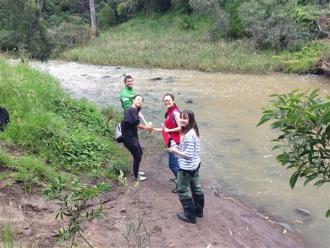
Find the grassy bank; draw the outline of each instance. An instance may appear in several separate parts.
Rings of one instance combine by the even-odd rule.
[[[10,114],[10,123],[4,132],[0,132],[1,149],[0,154],[0,177],[2,182],[12,183],[16,181],[21,182],[27,190],[33,187],[46,184],[59,175],[68,178],[76,178],[81,175],[95,177],[114,177],[119,170],[128,171],[128,165],[126,155],[113,141],[113,123],[106,120],[99,109],[89,102],[71,99],[61,88],[59,82],[49,76],[36,71],[24,65],[11,66],[7,64],[0,57],[0,106],[6,107]]]
[[[212,72],[219,71],[246,72],[284,71],[298,73],[311,71],[315,71],[315,65],[318,60],[327,49],[330,50],[329,44],[325,42],[305,44],[307,48],[302,49],[303,52],[276,54],[270,51],[266,51],[260,52],[253,49],[247,40],[227,41],[223,40],[214,43],[209,41],[208,32],[211,21],[199,16],[191,17],[190,26],[184,21],[184,17],[175,15],[175,13],[171,13],[163,16],[149,18],[141,17],[137,17],[121,25],[104,32],[95,40],[91,42],[88,46],[67,51],[62,56],[63,59],[95,64],[114,65],[123,65],[135,67],[154,67],[184,69],[193,69]]]

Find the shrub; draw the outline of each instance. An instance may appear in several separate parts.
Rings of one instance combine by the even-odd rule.
[[[251,39],[255,47],[261,49],[272,49],[276,51],[280,51],[285,49],[290,50],[295,50],[300,48],[307,41],[311,38],[311,35],[307,29],[298,25],[290,16],[290,12],[293,12],[295,6],[290,5],[291,1],[287,3],[277,4],[275,0],[269,0],[271,1],[259,2],[254,2],[254,1],[243,3],[239,9],[239,15],[245,27],[245,30],[247,34]]]
[[[276,156],[277,160],[281,165],[294,170],[290,180],[290,185],[293,189],[299,177],[304,180],[304,185],[314,180],[314,186],[319,187],[326,183],[330,183],[330,153],[329,149],[330,145],[330,97],[324,100],[319,97],[319,90],[303,92],[296,90],[286,94],[275,94],[270,97],[272,97],[269,106],[263,108],[263,115],[257,125],[261,125],[271,120],[271,128],[279,131],[279,137],[273,140],[277,144],[272,148],[281,152]],[[330,208],[325,215],[330,218]]]
[[[209,1],[201,0],[190,0],[189,3],[189,4],[194,11],[198,14],[206,14],[210,13],[211,9],[211,6]]]
[[[129,3],[125,2],[122,2],[118,4],[116,9],[117,15],[118,13],[118,17],[121,23],[122,22],[123,22],[129,19],[129,13],[130,7]]]
[[[2,29],[4,30],[0,30],[0,47],[2,51],[13,50],[17,49],[20,39],[19,34],[13,30],[8,30]]]
[[[222,37],[226,37],[228,33],[229,29],[229,25],[228,14],[222,11],[219,11],[216,15],[215,20],[209,32],[209,36],[211,41],[213,42],[217,41]]]
[[[86,44],[90,39],[90,29],[88,25],[84,24],[79,24],[72,22],[65,22],[67,21],[63,22],[58,26],[51,30],[50,31],[50,38],[51,38],[54,45],[53,54],[54,55],[56,55],[63,51],[63,50],[73,48],[77,46],[81,46]]]
[[[97,20],[101,28],[106,28],[118,23],[118,19],[116,11],[116,9],[108,4],[104,5],[97,14]]]
[[[307,27],[307,28],[314,36],[318,34],[319,30],[316,21],[322,14],[325,14],[330,11],[330,9],[328,8],[321,8],[320,6],[308,4],[309,5],[303,6],[297,6],[295,10],[294,17],[295,21],[301,26]]]
[[[49,58],[51,53],[52,48],[52,44],[49,38],[47,30],[44,22],[40,20],[39,20],[36,25],[35,30],[31,37],[28,41],[26,49],[28,50],[32,57],[33,58],[37,58],[43,61]]]
[[[188,31],[189,30],[194,30],[195,28],[192,20],[190,16],[186,15],[182,15],[177,18],[177,25],[180,30]]]
[[[228,15],[228,20],[229,24],[228,25],[227,38],[237,38],[242,37],[244,33],[244,29],[239,16],[238,10],[243,1],[238,0],[231,0],[229,1],[225,1],[223,8],[223,9]]]
[[[293,53],[283,52],[279,55],[273,58],[281,63],[279,69],[286,72],[295,73],[315,73],[319,71],[317,64],[321,57],[326,54],[326,52],[330,50],[328,44],[321,42],[313,42],[306,44],[303,48],[298,51]]]
[[[34,4],[30,1],[16,0],[18,1],[5,1],[1,2],[0,17],[0,46],[2,50],[12,50],[20,48],[26,49],[30,53],[31,57],[38,58],[44,60],[50,56],[51,46],[46,27],[44,22],[40,16],[40,12],[38,4]]]

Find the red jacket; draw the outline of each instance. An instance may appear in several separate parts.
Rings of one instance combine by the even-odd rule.
[[[166,111],[166,118],[164,124],[165,127],[169,129],[172,129],[178,127],[178,126],[175,121],[174,113],[172,112],[178,111],[179,113],[179,110],[177,106],[175,105],[171,107]],[[175,141],[177,143],[175,144],[180,144],[180,131],[176,132],[169,132],[168,134],[170,139]]]

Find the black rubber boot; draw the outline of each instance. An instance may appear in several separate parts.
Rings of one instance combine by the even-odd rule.
[[[203,217],[204,200],[204,194],[193,194],[193,199],[195,207],[195,216],[198,217]]]
[[[188,198],[190,199],[180,200],[180,201],[183,207],[183,209],[184,211],[177,214],[177,216],[180,220],[191,223],[196,223],[196,219],[194,209],[194,205],[192,199],[193,198]]]

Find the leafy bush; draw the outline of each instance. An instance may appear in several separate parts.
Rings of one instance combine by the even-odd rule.
[[[64,50],[67,49],[73,48],[77,46],[81,46],[86,44],[90,39],[90,29],[88,25],[84,24],[80,24],[70,21],[72,22],[63,22],[58,26],[57,26],[49,31],[50,37],[52,40],[55,46],[52,52],[54,54],[52,55],[57,55]]]
[[[0,48],[2,51],[13,50],[17,49],[20,42],[20,38],[18,33],[14,30],[7,30],[3,29],[1,30],[0,31]]]
[[[209,14],[211,11],[211,5],[209,1],[201,0],[190,0],[189,3],[189,4],[195,13],[200,14]]]
[[[177,22],[176,22],[179,29],[182,30],[186,31],[190,30],[194,30],[195,28],[192,20],[190,16],[186,15],[182,15],[177,18]]]
[[[213,25],[209,32],[210,40],[212,41],[216,41],[222,37],[226,37],[228,36],[229,26],[229,14],[223,11],[220,7],[217,1],[213,0],[214,1],[210,1],[211,6],[210,4],[211,11],[214,21]]]
[[[286,3],[278,3],[274,0],[258,2],[252,1],[243,3],[239,9],[239,15],[241,20],[245,27],[247,34],[252,40],[255,47],[261,49],[272,49],[276,51],[280,51],[285,49],[290,50],[295,50],[301,48],[305,42],[309,40],[312,37],[307,28],[299,26],[290,16],[290,12],[294,12],[295,5],[290,0]]]
[[[6,1],[1,2],[0,17],[0,48],[3,50],[13,50],[21,48],[28,50],[32,58],[37,58],[44,60],[50,56],[51,44],[49,40],[47,30],[44,22],[40,16],[39,6],[29,1],[18,0],[16,1]]]
[[[116,9],[117,15],[118,13],[118,17],[121,23],[122,22],[123,22],[129,19],[130,9],[130,4],[127,2],[121,2],[117,5]]]
[[[324,8],[320,6],[312,4],[307,4],[309,5],[301,6],[297,6],[295,10],[294,17],[295,21],[301,26],[306,27],[309,31],[309,32],[315,36],[317,35],[319,31],[316,21],[320,16],[324,14],[329,13],[330,10],[328,6],[328,8]]]
[[[293,189],[299,177],[304,179],[304,185],[312,181],[316,181],[313,185],[319,187],[322,185],[330,182],[330,97],[328,96],[326,100],[322,100],[319,96],[318,90],[307,92],[303,92],[296,90],[286,94],[276,94],[272,95],[271,104],[263,109],[263,115],[259,121],[258,126],[272,120],[271,128],[279,131],[280,135],[274,140],[277,144],[272,148],[279,150],[280,154],[277,157],[278,162],[290,169],[295,169],[290,179],[290,185]],[[330,218],[330,208],[326,214]]]
[[[222,11],[219,11],[219,12],[215,14],[215,20],[209,32],[209,36],[211,41],[213,42],[217,41],[222,37],[226,37],[228,34],[229,29],[229,25],[228,14]]]
[[[97,20],[101,28],[106,28],[118,23],[118,19],[116,9],[112,6],[109,4],[107,4],[103,6],[97,14]]]
[[[81,225],[86,221],[90,221],[94,219],[99,219],[103,217],[103,207],[101,203],[97,208],[90,209],[86,207],[88,201],[109,190],[111,186],[103,182],[93,186],[81,184],[77,179],[70,180],[60,177],[56,177],[48,187],[43,191],[47,198],[55,201],[59,205],[59,209],[56,214],[56,219],[60,218],[69,220],[67,226],[60,229],[57,234],[58,237],[71,242],[71,247],[77,247],[76,238],[78,234],[81,237],[89,247],[93,247],[84,235],[84,227]]]
[[[47,30],[44,22],[40,20],[38,20],[38,21],[35,28],[31,38],[28,41],[26,48],[31,54],[32,59],[33,58],[37,58],[43,61],[49,58],[50,56],[53,44],[51,42],[49,38]]]
[[[311,42],[307,44],[302,48],[298,51],[293,53],[284,52],[273,58],[279,62],[279,67],[278,69],[286,72],[295,73],[317,73],[319,69],[318,68],[317,63],[323,55],[325,55],[327,51],[330,51],[330,46],[325,42]]]

